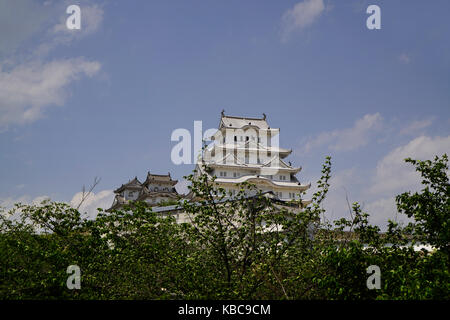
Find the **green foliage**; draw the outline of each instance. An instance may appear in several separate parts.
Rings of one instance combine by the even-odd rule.
[[[396,197],[397,204],[399,212],[403,213],[410,217],[414,218],[415,223],[411,224],[410,226],[417,241],[425,242],[445,251],[449,256],[450,252],[450,187],[448,173],[448,158],[445,153],[441,158],[435,157],[434,161],[426,160],[427,161],[414,160],[409,157],[406,161],[416,166],[416,171],[420,172],[424,189],[419,192],[412,193],[406,192]]]
[[[397,197],[398,210],[415,221],[404,229],[390,220],[386,234],[369,223],[369,214],[362,211],[358,203],[353,203],[350,217],[329,223],[324,218],[326,213],[322,205],[328,192],[331,173],[331,159],[327,157],[311,204],[305,207],[302,201],[294,201],[287,205],[281,205],[268,194],[261,193],[253,185],[244,183],[237,194],[227,194],[204,175],[191,175],[187,177],[195,201],[178,201],[178,205],[188,216],[191,222],[179,224],[172,215],[157,214],[143,203],[137,202],[111,213],[100,212],[95,220],[84,219],[80,213],[66,204],[46,201],[38,205],[17,205],[7,212],[0,210],[0,264],[2,277],[0,283],[0,298],[5,299],[449,299],[450,283],[448,244],[449,194],[447,156],[430,161],[419,161],[408,159],[422,175],[424,188],[420,193],[403,193]],[[65,286],[68,275],[65,271],[69,265],[78,265],[81,270],[81,290],[70,290]],[[381,267],[381,290],[369,290],[366,285],[367,269],[371,264]],[[407,244],[411,242],[427,242],[436,248],[433,252],[415,251]]]

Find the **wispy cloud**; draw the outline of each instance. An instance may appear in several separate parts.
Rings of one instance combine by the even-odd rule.
[[[433,123],[433,119],[431,118],[427,119],[414,121],[410,123],[400,130],[400,134],[403,135],[408,135],[417,134],[417,132],[422,130],[428,127]]]
[[[302,152],[307,153],[313,149],[324,146],[328,146],[328,149],[336,151],[345,151],[354,150],[368,144],[371,134],[372,133],[380,129],[382,124],[382,116],[378,113],[373,114],[367,114],[362,118],[355,121],[354,125],[350,128],[340,129],[327,132],[323,132],[309,139],[305,142]]]
[[[3,208],[7,210],[12,208],[15,204],[19,203],[24,204],[31,204],[36,205],[41,203],[42,201],[46,200],[50,200],[50,197],[46,196],[40,196],[33,198],[31,196],[27,195],[21,195],[23,196],[12,197],[0,198],[0,208]]]
[[[75,41],[79,40],[93,34],[98,31],[103,21],[104,15],[103,7],[97,4],[90,5],[86,4],[81,6],[81,29],[77,30],[69,30],[66,25],[66,21],[68,16],[67,14],[62,14],[59,19],[59,22],[53,25],[47,32],[46,36],[47,40],[40,44],[35,51],[35,54],[39,56],[44,56],[54,48],[60,45],[68,45]]]
[[[82,204],[79,209],[80,212],[85,214],[87,218],[92,219],[96,217],[98,213],[97,208],[107,209],[113,204],[114,194],[113,190],[104,190],[97,193],[92,193],[86,198]],[[75,194],[70,202],[70,206],[76,207],[80,204],[82,197],[82,191]]]
[[[91,77],[99,71],[100,67],[100,63],[80,58],[75,59],[57,60],[46,63],[36,61],[19,65],[11,70],[2,70],[0,64],[0,129],[4,129],[13,124],[23,124],[32,122],[43,116],[44,110],[50,106],[63,104],[66,97],[65,90],[73,81],[78,79],[83,75]]]
[[[23,13],[26,21],[30,19],[30,26],[47,26],[47,32],[41,28],[37,38],[41,41],[36,44],[32,43],[28,48],[29,53],[18,57],[12,56],[4,59],[0,65],[0,133],[6,130],[12,125],[21,125],[33,122],[42,117],[46,108],[65,104],[69,86],[75,81],[85,76],[91,77],[99,72],[101,65],[98,61],[88,60],[82,57],[77,57],[60,59],[56,58],[49,59],[47,54],[58,45],[65,45],[94,33],[98,30],[103,20],[103,8],[97,4],[91,4],[87,1],[83,1],[81,13],[82,25],[81,30],[67,30],[65,23],[68,16],[64,10],[59,10],[59,15],[42,15],[42,11],[47,11],[49,1],[39,5],[32,1],[23,1],[20,5],[15,2],[8,3],[0,2],[0,19],[5,13],[2,8],[7,12]],[[14,36],[18,32],[22,43],[35,31],[17,26],[13,20],[5,32]],[[4,43],[0,40],[0,53],[5,52],[12,53],[21,43]],[[55,8],[64,9],[64,2],[59,2],[51,8]],[[0,27],[0,39],[3,39],[4,28]],[[59,22],[52,21],[54,16],[59,17]],[[38,13],[38,18],[34,18],[33,9]],[[55,13],[54,9],[50,12]]]
[[[80,207],[79,210],[83,215],[83,218],[94,219],[98,213],[97,208],[107,209],[113,204],[114,194],[113,190],[104,190],[97,193],[91,193],[85,200]],[[20,203],[26,205],[39,205],[42,201],[47,200],[53,200],[47,196],[40,196],[33,198],[28,195],[21,195],[23,196],[0,198],[0,208],[4,208],[7,211],[12,208],[15,204]],[[76,193],[68,204],[73,207],[77,207],[80,203],[82,198],[82,192]],[[17,216],[16,214],[13,218]]]
[[[293,32],[301,30],[315,22],[325,9],[325,6],[323,0],[304,0],[304,1],[297,3],[293,8],[289,9],[283,14],[282,19],[281,41],[284,42],[288,41],[289,38]]]
[[[441,155],[450,150],[450,136],[444,137],[437,137],[421,136],[412,140],[405,145],[398,147],[390,152],[377,163],[374,176],[371,183],[370,193],[377,195],[384,195],[416,189],[420,186],[420,177],[411,164],[405,163],[404,159],[409,157],[422,160],[428,159],[432,159],[437,155]]]

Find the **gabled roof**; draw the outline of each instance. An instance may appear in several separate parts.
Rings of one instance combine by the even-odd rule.
[[[125,184],[122,184],[121,187],[120,187],[113,192],[118,193],[126,189],[129,189],[138,190],[142,188],[142,183],[135,177],[134,179]]]
[[[147,185],[150,183],[163,183],[167,184],[174,185],[179,181],[177,180],[172,180],[171,176],[170,175],[170,171],[167,175],[161,174],[152,174],[149,172],[148,171],[147,177],[143,185]]]
[[[263,118],[240,117],[234,116],[225,116],[224,111],[222,111],[219,129],[224,127],[229,128],[241,128],[247,126],[254,126],[260,129],[266,129],[270,128],[266,120],[266,116],[267,115],[263,114]]]
[[[166,195],[170,193],[171,194],[178,195],[178,193],[175,188],[175,187],[170,186],[166,186],[159,188],[159,186],[157,190],[150,190],[145,186],[144,186],[139,194],[139,197],[147,195]]]

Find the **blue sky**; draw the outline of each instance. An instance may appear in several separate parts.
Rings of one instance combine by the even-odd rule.
[[[359,0],[249,1],[14,1],[0,0],[0,205],[7,206],[16,201],[30,202],[45,196],[58,201],[76,202],[80,188],[99,176],[102,180],[84,209],[91,212],[96,206],[108,206],[112,200],[112,190],[135,176],[144,180],[147,171],[170,174],[180,180],[193,169],[192,165],[174,165],[169,155],[175,143],[170,140],[172,130],[186,128],[192,132],[195,119],[203,121],[203,130],[217,127],[221,109],[227,114],[258,117],[266,112],[270,126],[281,128],[281,146],[294,149],[288,160],[304,169],[297,176],[303,183],[317,180],[324,157],[331,154],[333,161],[333,186],[327,204],[332,219],[348,214],[345,196],[351,201],[360,201],[373,216],[373,222],[382,225],[387,218],[396,217],[392,197],[403,191],[417,189],[417,175],[401,161],[406,156],[428,158],[450,151],[450,3],[446,1],[363,1]],[[66,7],[75,3],[81,7],[81,30],[65,29]],[[381,8],[381,30],[368,30],[366,9],[372,3]]]

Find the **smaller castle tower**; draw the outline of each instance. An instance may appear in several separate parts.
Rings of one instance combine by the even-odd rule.
[[[128,202],[133,201],[144,201],[150,206],[154,206],[167,201],[178,199],[179,195],[174,186],[177,184],[178,180],[172,180],[169,172],[167,175],[155,174],[148,172],[146,180],[142,183],[136,177],[114,191],[116,195],[112,207],[105,211],[108,212],[119,209]]]

